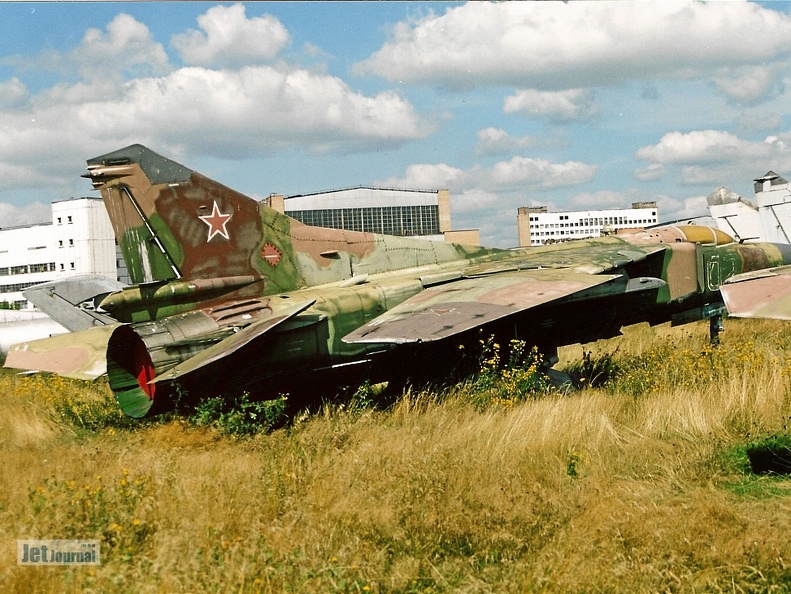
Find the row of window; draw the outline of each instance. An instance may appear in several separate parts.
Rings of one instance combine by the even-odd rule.
[[[598,217],[582,219],[578,222],[570,223],[550,223],[532,224],[531,227],[538,228],[558,228],[581,227],[608,225],[640,225],[657,223],[655,219],[630,219],[622,217]],[[535,222],[531,217],[531,222],[537,223],[537,218]]]
[[[592,237],[601,235],[601,229],[573,229],[575,230],[542,231],[533,233],[532,235],[537,236],[588,236]]]
[[[41,284],[41,282],[28,282],[26,283],[19,283],[4,285],[0,285],[0,293],[4,293],[17,292],[22,291],[34,285]]]
[[[53,261],[49,263],[42,263],[9,267],[0,267],[0,276],[5,276],[43,272],[50,272],[56,270],[56,265]]]
[[[601,235],[601,228],[581,228],[579,229],[540,231],[533,231],[531,234],[531,244],[536,245],[541,244],[547,241],[576,239],[598,237]],[[542,239],[536,239],[540,237]]]
[[[439,234],[439,205],[419,205],[417,206],[405,206],[307,210],[299,211],[287,211],[286,214],[308,225],[374,233],[404,236],[434,235]]]
[[[10,272],[11,275],[16,274],[21,274],[39,272],[53,272],[58,270],[55,263],[50,263],[46,264],[41,264],[25,266],[21,266],[8,268],[0,268],[0,276],[7,276],[10,274],[2,271],[13,270],[17,272]],[[13,285],[0,285],[0,292],[7,292],[2,288],[16,286],[27,285],[24,288],[38,283],[17,283]],[[73,271],[77,270],[75,262],[71,262],[69,266],[68,270]],[[65,272],[67,270],[64,263],[60,263],[59,268],[60,272]],[[7,289],[10,291],[24,290],[22,289]],[[23,268],[28,272],[21,272]]]
[[[531,225],[531,229],[550,229],[567,228],[588,227],[592,226],[598,229],[605,225],[622,226],[639,226],[656,223],[656,220],[641,219],[621,221],[616,222],[606,221],[602,223],[593,222],[597,219],[585,219],[584,222],[574,223],[557,223],[537,224]]]
[[[632,219],[628,217],[621,216],[595,217],[580,219],[574,226],[580,225],[621,224],[626,224],[647,223],[656,222],[656,212],[651,212],[651,219]],[[530,223],[537,223],[542,218],[537,215],[529,216]],[[569,221],[569,216],[567,215],[558,216],[559,221]],[[569,226],[570,223],[565,223],[565,226]]]

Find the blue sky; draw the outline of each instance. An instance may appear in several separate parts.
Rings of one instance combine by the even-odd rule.
[[[788,3],[733,2],[340,3],[26,3],[0,2],[0,227],[48,220],[50,201],[91,193],[88,183],[80,177],[87,159],[137,142],[255,197],[312,192],[359,185],[451,190],[453,228],[480,228],[483,244],[506,246],[516,244],[516,208],[544,204],[557,211],[629,206],[632,201],[657,200],[664,221],[705,214],[705,196],[721,185],[752,199],[752,180],[769,170],[791,176],[791,20]]]

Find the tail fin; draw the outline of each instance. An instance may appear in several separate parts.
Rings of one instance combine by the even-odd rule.
[[[90,179],[95,189],[100,190],[130,275],[131,281],[135,284],[179,278],[185,279],[208,278],[222,276],[260,275],[251,261],[262,236],[261,219],[258,202],[137,144],[89,160],[85,177]]]
[[[139,145],[132,146],[89,160],[87,177],[101,192],[133,283],[138,284],[154,281],[212,279],[225,276],[234,287],[242,279],[259,278],[265,285],[245,287],[245,295],[282,293],[304,287],[344,281],[352,277],[488,256],[497,251],[480,248],[470,249],[454,244],[305,225],[244,195]]]

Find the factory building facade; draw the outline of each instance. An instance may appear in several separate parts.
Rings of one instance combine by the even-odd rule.
[[[518,208],[517,218],[519,247],[537,246],[576,239],[599,237],[603,234],[629,229],[639,229],[658,223],[658,210],[655,202],[635,202],[630,209],[616,209],[561,212],[548,212],[547,206]]]
[[[84,197],[52,202],[52,222],[48,223],[0,229],[0,309],[32,310],[32,305],[22,296],[22,291],[34,285],[84,274],[98,274],[115,280],[124,275],[125,267],[117,254],[113,230],[101,198]]]

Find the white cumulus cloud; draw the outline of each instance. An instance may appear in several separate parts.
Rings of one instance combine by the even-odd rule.
[[[662,220],[670,220],[675,221],[700,217],[708,215],[708,208],[706,196],[696,196],[682,199],[665,196],[658,196],[653,199],[657,202],[658,209]]]
[[[633,174],[638,181],[654,181],[660,179],[665,175],[667,171],[664,165],[657,163],[652,163],[647,167],[635,170]]]
[[[375,183],[391,187],[447,188],[456,193],[468,192],[474,190],[493,193],[518,189],[550,189],[578,185],[591,180],[598,167],[578,162],[553,163],[549,161],[516,156],[506,161],[497,162],[490,168],[475,165],[465,170],[442,163],[438,164],[413,164],[408,166],[404,176],[388,178]]]
[[[376,181],[375,185],[383,187],[394,187],[428,189],[444,189],[457,188],[464,177],[464,173],[461,169],[442,163],[437,164],[417,163],[408,166],[403,176],[384,179]]]
[[[147,26],[128,14],[118,14],[108,25],[106,32],[95,28],[87,30],[80,45],[70,52],[59,57],[68,61],[73,61],[78,65],[80,73],[86,78],[90,79],[109,75],[114,72],[135,75],[164,72],[169,68],[167,56],[161,44],[155,42]]]
[[[501,128],[489,127],[478,131],[475,152],[480,155],[499,155],[519,152],[532,149],[549,148],[557,148],[565,144],[562,132],[555,129],[541,135],[531,135],[513,136]]]
[[[177,154],[186,153],[211,155],[223,158],[246,158],[270,154],[280,149],[301,148],[316,152],[330,151],[356,152],[396,146],[427,135],[431,129],[418,117],[411,103],[390,90],[367,96],[352,90],[340,78],[299,69],[282,70],[267,66],[254,66],[231,71],[220,71],[195,67],[178,69],[165,76],[139,78],[120,85],[100,81],[56,86],[30,99],[25,110],[0,107],[3,133],[0,137],[0,163],[26,168],[35,162],[36,175],[0,177],[0,188],[19,183],[39,184],[48,176],[60,177],[60,171],[71,171],[73,154],[85,155],[85,146],[98,153],[138,141]]]
[[[569,205],[577,210],[588,210],[616,208],[623,208],[630,203],[637,201],[637,195],[635,191],[625,192],[607,190],[597,191],[598,192],[581,193],[574,196],[569,200]]]
[[[519,91],[513,95],[506,97],[504,103],[504,113],[519,113],[534,117],[545,118],[559,122],[565,122],[588,118],[597,113],[598,108],[593,101],[593,94],[590,90],[578,89],[570,89],[556,92],[528,89]]]
[[[495,188],[508,189],[517,187],[549,189],[576,185],[590,181],[594,177],[597,167],[592,165],[574,161],[568,161],[564,163],[555,163],[545,160],[516,156],[510,160],[497,163],[487,173],[488,182]]]
[[[779,92],[782,88],[782,78],[777,71],[777,69],[764,66],[754,66],[723,76],[718,76],[714,79],[716,87],[732,101],[741,104],[754,104],[771,95]]]
[[[5,108],[18,107],[29,98],[28,92],[24,84],[17,78],[15,77],[8,80],[0,82],[0,109]]]
[[[757,132],[765,132],[782,129],[783,121],[783,115],[778,112],[773,112],[762,109],[751,113],[749,112],[742,114],[736,118],[735,123],[736,130],[742,135],[748,135]]]
[[[731,160],[741,152],[750,148],[752,144],[741,140],[734,135],[728,132],[713,130],[701,130],[687,133],[671,132],[664,135],[658,144],[640,148],[635,155],[640,159],[647,160],[658,163],[714,162]]]
[[[352,91],[341,79],[300,69],[282,70],[267,66],[250,66],[237,71],[218,71],[195,67],[181,69],[162,79],[141,79],[130,84],[121,106],[126,125],[131,126],[140,121],[147,122],[152,132],[159,130],[161,135],[186,143],[201,138],[205,146],[213,146],[227,156],[250,152],[267,153],[280,148],[308,147],[315,151],[338,150],[352,151],[369,149],[374,146],[394,146],[426,134],[411,104],[394,92],[386,90],[371,97]]]
[[[671,77],[710,76],[715,70],[788,59],[791,16],[751,3],[742,2],[702,3],[680,2],[571,2],[561,6],[554,2],[511,2],[497,3],[471,2],[412,22],[403,22],[394,27],[390,40],[367,59],[356,64],[356,73],[378,75],[392,81],[463,88],[488,84],[552,90],[586,87],[652,77]]]
[[[271,59],[288,44],[290,38],[287,30],[274,16],[266,15],[247,19],[245,5],[239,4],[230,6],[217,5],[211,8],[197,18],[201,31],[193,30],[173,36],[171,42],[180,54],[184,62],[191,65],[235,67],[265,62]]]
[[[495,206],[503,200],[498,194],[481,189],[473,188],[475,189],[464,190],[457,194],[453,194],[451,206],[452,205],[452,213],[470,213],[483,210]]]
[[[73,48],[65,51],[45,50],[33,55],[14,55],[1,57],[0,63],[15,67],[21,71],[54,72],[64,81],[77,78],[89,81],[104,81],[115,84],[124,79],[137,76],[160,75],[169,71],[170,67],[167,55],[162,44],[156,42],[147,26],[128,14],[122,13],[117,15],[107,24],[106,29],[90,28],[85,31],[79,44]]]
[[[761,141],[745,140],[729,132],[713,130],[699,130],[686,133],[672,132],[665,134],[657,144],[640,148],[636,154],[637,158],[651,162],[647,169],[641,171],[668,171],[671,167],[677,169],[679,181],[684,184],[722,184],[724,180],[732,179],[733,170],[748,171],[757,176],[770,169],[785,171],[791,169],[791,132],[767,136]]]

